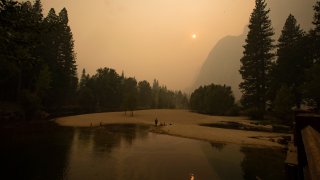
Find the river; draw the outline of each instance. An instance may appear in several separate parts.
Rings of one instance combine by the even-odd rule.
[[[141,180],[145,179],[164,180],[188,180],[193,175],[196,180],[203,180],[212,179],[216,180],[245,179],[285,179],[284,168],[285,153],[278,149],[274,149],[251,147],[232,144],[211,143],[202,141],[154,133],[150,132],[148,126],[130,124],[122,125],[110,125],[98,127],[80,128],[61,127],[50,123],[43,123],[21,128],[7,128],[1,131],[2,148],[2,163],[4,167],[2,176],[11,179],[48,179],[61,180],[66,179],[70,180],[89,179]]]

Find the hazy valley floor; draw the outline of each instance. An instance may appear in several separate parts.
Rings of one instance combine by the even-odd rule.
[[[256,146],[279,147],[285,147],[276,141],[284,136],[290,136],[290,134],[269,132],[265,132],[241,130],[218,128],[202,126],[198,124],[209,123],[234,122],[245,124],[250,124],[250,120],[245,117],[243,117],[210,116],[191,112],[187,110],[178,110],[157,109],[153,110],[146,110],[134,111],[134,116],[132,117],[128,115],[132,113],[128,111],[126,116],[124,112],[117,112],[99,113],[79,115],[75,116],[63,117],[55,119],[55,122],[62,126],[84,127],[97,126],[109,124],[142,124],[153,125],[156,117],[160,123],[166,123],[166,126],[156,127],[152,129],[154,132],[165,133],[171,135],[179,136],[209,141],[211,142],[230,143]]]

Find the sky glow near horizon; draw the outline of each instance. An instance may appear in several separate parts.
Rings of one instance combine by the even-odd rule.
[[[42,0],[45,17],[51,7],[55,8],[57,14],[63,7],[67,8],[69,16],[69,24],[73,33],[75,44],[75,51],[77,55],[78,75],[80,77],[83,67],[92,76],[99,67],[107,67],[115,69],[120,75],[123,70],[126,76],[135,77],[138,81],[143,80],[147,80],[152,84],[154,78],[158,79],[160,83],[165,85],[170,89],[176,90],[188,88],[194,81],[203,63],[211,50],[219,40],[226,36],[236,36],[242,34],[249,21],[250,15],[254,7],[254,0],[160,0],[123,0],[119,1],[115,0],[94,0],[90,1],[80,0],[75,1],[69,0]],[[197,38],[192,38],[194,33]],[[285,2],[279,2],[283,6]]]
[[[51,7],[55,8],[57,14],[63,7],[67,8],[69,16],[69,21],[74,37],[77,56],[78,73],[80,74],[84,67],[89,74],[94,74],[97,68],[102,67],[114,68],[119,74],[123,71],[128,76],[133,76],[138,80],[148,80],[151,84],[154,78],[158,79],[160,83],[165,85],[171,89],[184,89],[191,85],[201,66],[210,51],[219,39],[227,35],[237,35],[241,34],[249,19],[254,3],[249,0],[228,0],[224,1],[210,0],[203,0],[199,1],[193,0],[164,0],[160,1],[154,0],[124,0],[120,1],[112,0],[77,1],[61,0],[42,0],[43,7],[45,16]],[[194,32],[196,35],[196,42],[194,38],[190,37]]]

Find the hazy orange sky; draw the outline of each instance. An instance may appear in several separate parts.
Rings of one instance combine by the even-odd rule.
[[[133,0],[42,0],[45,16],[51,7],[55,8],[57,14],[63,7],[67,8],[69,15],[69,21],[74,37],[77,56],[78,71],[79,75],[84,67],[90,75],[94,73],[98,67],[108,67],[116,69],[118,73],[124,72],[127,76],[135,76],[137,80],[148,80],[151,84],[154,78],[158,79],[161,84],[165,84],[169,89],[183,89],[192,84],[203,62],[210,51],[219,39],[227,35],[237,35],[241,34],[249,19],[250,14],[254,6],[254,0]],[[193,33],[197,35],[196,39],[191,38]]]

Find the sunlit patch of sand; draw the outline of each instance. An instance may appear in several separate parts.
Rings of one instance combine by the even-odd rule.
[[[206,123],[218,123],[222,121],[228,121],[239,122],[247,124],[251,122],[245,117],[243,117],[210,116],[191,112],[187,110],[175,110],[157,109],[155,110],[145,110],[135,111],[133,117],[129,116],[130,113],[118,112],[100,113],[88,114],[58,118],[54,121],[62,126],[84,127],[97,126],[108,124],[129,124],[127,123],[141,124],[154,125],[154,121],[157,117],[159,123],[166,124],[166,126],[164,126],[153,128],[153,131],[178,136],[203,140],[214,142],[230,143],[259,146],[278,147],[284,147],[275,141],[282,136],[287,136],[290,134],[268,132],[250,131],[230,129],[216,128],[212,127],[200,126],[197,124]]]

